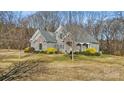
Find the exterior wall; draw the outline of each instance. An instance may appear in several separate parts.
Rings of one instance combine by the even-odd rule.
[[[72,48],[67,45],[65,45],[65,52],[69,53],[72,49],[70,49]]]
[[[35,50],[36,51],[40,50],[39,49],[38,45],[40,45],[36,42],[34,41],[31,41],[31,48],[32,46]]]
[[[57,43],[47,43],[47,45],[46,49],[49,48],[57,48]]]
[[[41,51],[47,48],[47,43],[45,42],[40,42],[36,40],[37,41],[32,41],[31,44],[31,48],[32,46],[35,50],[36,51]],[[39,45],[42,44],[42,50],[40,50]]]
[[[83,48],[80,50],[85,51],[87,48],[85,46],[80,47]]]
[[[32,46],[35,50],[36,51],[42,51],[47,49],[48,48],[52,48],[50,47],[55,48],[56,48],[56,43],[51,43],[43,42],[39,42],[35,41],[37,42],[31,42],[31,48]],[[39,49],[39,44],[42,43],[42,50]]]
[[[65,52],[65,45],[63,41],[64,34],[62,32],[63,29],[59,29],[62,31],[57,31],[55,32],[56,36],[57,43],[56,46],[57,49],[62,52]]]
[[[31,43],[31,48],[32,46],[35,50],[36,51],[41,51],[47,48],[47,42],[46,44],[44,37],[39,33],[41,32],[37,32],[33,35],[36,35],[32,37],[35,37],[30,41]],[[42,44],[42,50],[39,49],[39,45]]]
[[[76,45],[75,51],[78,52],[82,51],[82,47],[78,45],[77,47]]]
[[[60,42],[56,44],[56,47],[59,51],[64,52],[65,52],[65,46],[63,42]]]
[[[43,41],[45,42],[42,42],[42,51],[47,49],[47,42]]]

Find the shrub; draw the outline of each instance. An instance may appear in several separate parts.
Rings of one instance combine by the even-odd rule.
[[[55,48],[47,48],[46,53],[50,54],[54,54],[57,53],[57,49]]]
[[[95,54],[96,52],[96,48],[88,48],[83,52],[90,54]]]
[[[76,55],[80,54],[80,52],[76,52],[78,51],[74,52],[74,54],[78,54]]]
[[[96,49],[94,48],[88,48],[82,52],[82,54],[87,55],[95,55],[96,51]]]
[[[76,52],[73,54],[78,54],[76,55],[80,54],[88,56],[100,56],[102,54],[100,52],[96,52],[96,49],[94,48],[88,48],[84,51],[80,52]]]
[[[40,51],[40,53],[46,54],[48,52],[44,51]]]
[[[62,52],[58,50],[57,49],[56,54],[64,54],[64,52]]]
[[[100,52],[97,52],[93,55],[98,56],[102,55],[101,54]]]
[[[34,48],[32,47],[28,47],[24,49],[25,54],[26,53],[30,53],[34,52]]]
[[[100,56],[102,54],[98,52],[94,53],[90,53],[83,51],[81,54],[88,56]]]
[[[34,53],[38,54],[39,53],[41,52],[39,51],[34,51]]]

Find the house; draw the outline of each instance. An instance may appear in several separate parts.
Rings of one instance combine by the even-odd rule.
[[[69,32],[67,27],[65,26],[61,26],[54,32],[50,32],[41,30],[37,30],[31,38],[30,40],[31,46],[32,47],[36,50],[34,51],[42,51],[47,49],[48,48],[55,48],[62,52],[68,53],[72,51],[72,42],[71,33]],[[87,48],[96,48],[97,52],[99,51],[99,45],[98,41],[93,38],[93,36],[92,36],[85,31],[77,31],[75,34],[75,39],[73,40],[74,42],[73,47],[74,51],[82,51],[86,49]]]

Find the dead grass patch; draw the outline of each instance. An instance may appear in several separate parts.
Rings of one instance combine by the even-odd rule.
[[[25,53],[21,52],[21,59],[19,59],[19,51],[17,50],[9,50],[11,51],[4,50],[0,50],[0,73],[1,73],[6,70],[9,66],[18,62],[23,62],[28,61],[32,66],[34,63],[38,63],[38,66],[35,68],[21,75],[17,78],[14,79],[17,80],[124,80],[124,57],[120,56],[104,55],[98,57],[96,56],[85,56],[81,55],[75,56],[75,61],[72,62],[68,55],[66,56],[62,54],[50,54],[52,55],[44,54],[33,54]]]

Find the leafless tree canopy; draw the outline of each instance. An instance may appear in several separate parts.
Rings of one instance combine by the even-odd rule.
[[[120,11],[111,12],[113,11],[105,12],[106,11],[100,12],[91,11],[93,12],[88,11],[82,12],[84,11],[71,11],[71,16],[69,11],[41,11],[33,13],[34,14],[24,16],[23,13],[25,12],[19,12],[5,11],[1,11],[0,14],[0,48],[5,48],[22,49],[30,45],[29,40],[30,38],[36,30],[37,29],[41,29],[41,30],[54,32],[59,26],[60,25],[69,25],[71,22],[71,25],[74,25],[70,28],[73,29],[75,31],[76,27],[79,26],[81,27],[83,31],[87,31],[88,33],[92,35],[99,41],[100,45],[100,50],[104,52],[102,53],[106,53],[118,55],[123,55],[124,53],[124,12]],[[73,34],[74,36],[74,31]]]

